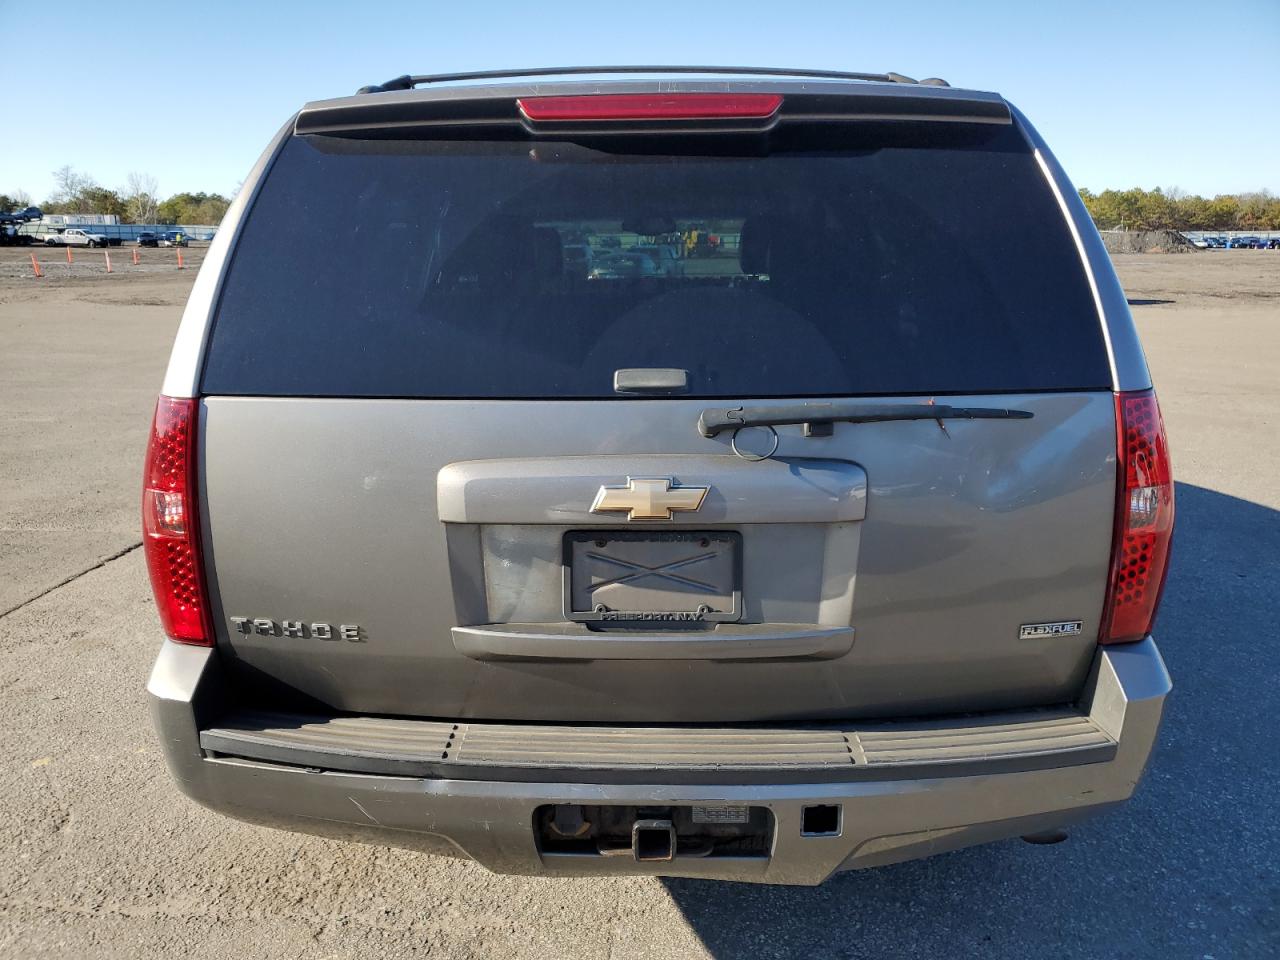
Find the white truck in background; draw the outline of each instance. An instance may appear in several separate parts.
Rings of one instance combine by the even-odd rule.
[[[107,237],[103,234],[90,233],[78,228],[69,228],[59,233],[46,235],[45,244],[51,246],[74,246],[105,247],[109,244]]]

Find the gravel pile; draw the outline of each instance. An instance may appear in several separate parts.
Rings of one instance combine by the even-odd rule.
[[[1110,230],[1100,232],[1107,250],[1111,254],[1147,253],[1190,253],[1197,252],[1197,248],[1179,232],[1171,230],[1129,231]]]

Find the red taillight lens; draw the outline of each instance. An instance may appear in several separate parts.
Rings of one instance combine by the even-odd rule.
[[[745,118],[762,119],[771,117],[782,103],[782,96],[777,94],[715,94],[683,93],[645,94],[598,94],[594,95],[530,97],[517,99],[517,106],[526,118],[535,122],[562,121],[684,120]]]
[[[1155,395],[1149,391],[1116,394],[1116,416],[1118,439],[1118,492],[1109,589],[1098,641],[1105,643],[1120,643],[1140,640],[1150,632],[1154,622],[1167,570],[1174,520],[1174,488],[1164,426]]]
[[[165,633],[178,642],[211,645],[213,635],[208,623],[208,603],[196,534],[198,527],[195,516],[196,494],[194,458],[197,400],[159,397],[147,449],[144,473],[143,510],[144,549],[153,591]]]

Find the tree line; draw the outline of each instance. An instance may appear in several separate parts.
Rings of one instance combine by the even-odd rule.
[[[183,192],[161,199],[158,193],[158,183],[155,177],[144,173],[130,173],[124,186],[114,189],[101,186],[93,177],[66,165],[54,172],[55,190],[52,196],[37,205],[46,214],[101,214],[118,216],[121,223],[218,225],[231,201],[220,194]],[[12,196],[0,194],[0,212],[32,206],[31,196],[24,191],[17,191]]]
[[[1095,223],[1100,229],[1152,230],[1159,229],[1209,231],[1280,230],[1280,198],[1265,190],[1251,193],[1218,195],[1210,199],[1185,193],[1175,188],[1147,190],[1134,188],[1126,191],[1106,190],[1096,194],[1083,188],[1078,192]]]
[[[1218,195],[1209,199],[1173,188],[1133,189],[1078,192],[1099,229],[1232,231],[1245,230],[1280,230],[1280,198],[1265,190],[1250,193]],[[219,224],[231,200],[217,193],[177,193],[161,201],[156,179],[148,174],[130,173],[125,185],[116,189],[102,187],[92,177],[66,165],[53,173],[56,186],[54,195],[38,206],[47,214],[115,214],[124,223]],[[31,206],[31,197],[20,190],[11,197],[0,193],[0,212]]]

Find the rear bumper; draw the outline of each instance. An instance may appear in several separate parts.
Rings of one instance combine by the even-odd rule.
[[[1154,743],[1170,681],[1153,641],[1100,650],[1081,707],[1090,719],[1115,745],[1087,762],[1063,753],[1061,766],[1033,757],[1024,766],[940,763],[912,768],[910,774],[813,782],[677,782],[636,783],[635,771],[606,783],[598,773],[571,782],[358,773],[211,755],[201,747],[200,733],[211,726],[223,704],[217,651],[165,642],[148,685],[152,711],[171,773],[184,793],[208,807],[248,821],[281,828],[473,858],[495,872],[534,875],[649,874],[794,884],[818,884],[836,871],[884,864],[1067,825],[1120,803],[1132,795]],[[679,858],[653,864],[626,858],[543,854],[535,838],[534,811],[555,803],[645,805],[741,804],[768,807],[773,817],[772,851],[768,857]],[[841,807],[840,831],[834,836],[802,836],[802,809],[817,803]]]

